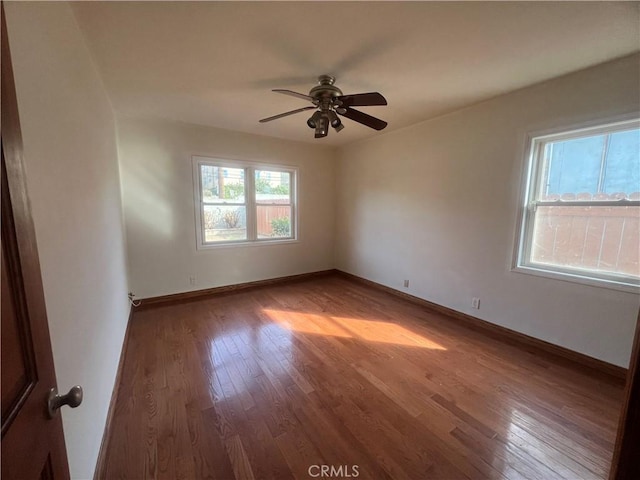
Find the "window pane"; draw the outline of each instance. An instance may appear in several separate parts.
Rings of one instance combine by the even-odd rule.
[[[275,206],[257,205],[257,230],[259,239],[272,238],[292,238],[291,223],[291,207],[276,205]]]
[[[290,188],[291,178],[291,174],[287,172],[260,170],[255,170],[256,202],[264,204],[287,204],[291,203],[290,199],[291,192]]]
[[[204,205],[204,239],[205,243],[243,240],[247,240],[246,217],[246,207],[242,206],[226,206]]]
[[[640,191],[640,130],[636,130],[617,132],[610,135],[606,158],[606,164],[603,191],[608,194],[625,193],[627,198],[634,192]]]
[[[543,184],[541,189],[542,199],[547,195],[557,195],[587,193],[594,194],[598,193],[598,188],[605,135],[596,136],[549,143],[545,149],[545,159],[547,163],[546,174],[543,178]]]
[[[231,168],[208,165],[201,165],[201,178],[202,198],[204,202],[245,203],[245,188],[244,169],[240,168]]]
[[[538,200],[549,200],[582,200],[613,201],[632,197],[634,192],[640,192],[640,129],[601,134],[563,141],[545,143],[543,170]]]
[[[532,263],[553,265],[599,272],[614,273],[640,277],[640,207],[630,206],[604,207],[539,206],[536,211],[532,247]]]

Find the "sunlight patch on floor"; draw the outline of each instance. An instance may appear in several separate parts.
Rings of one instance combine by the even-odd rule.
[[[350,332],[345,330],[334,322],[328,321],[329,317],[313,314],[267,309],[263,311],[281,327],[291,331],[348,338],[353,336]]]
[[[377,321],[340,317],[329,317],[333,320],[357,336],[366,340],[371,341],[419,347],[437,350],[446,350],[446,348],[439,344],[411,331],[400,325],[391,322]]]
[[[297,332],[348,338],[355,338],[373,342],[386,343],[438,350],[448,350],[444,346],[412,331],[400,325],[390,322],[369,320],[313,314],[272,309],[262,310],[275,322],[284,329]]]

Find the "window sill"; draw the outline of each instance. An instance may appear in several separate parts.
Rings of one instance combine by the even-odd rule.
[[[558,271],[547,269],[543,266],[526,266],[521,265],[511,268],[513,272],[526,274],[586,285],[601,288],[605,288],[630,293],[640,294],[640,284],[629,283],[629,281],[622,280],[604,279],[590,277],[575,273]]]
[[[277,245],[292,244],[299,243],[301,240],[294,238],[286,238],[288,239],[274,240],[257,240],[233,242],[222,242],[214,244],[198,244],[196,250],[201,251],[212,250],[226,248],[249,247],[261,247]]]

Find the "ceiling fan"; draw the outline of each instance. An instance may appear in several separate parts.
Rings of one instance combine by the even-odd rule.
[[[387,126],[387,122],[354,109],[351,107],[358,106],[366,106],[387,105],[387,101],[380,93],[376,92],[347,95],[343,95],[342,91],[334,85],[336,79],[329,75],[320,75],[318,79],[318,85],[312,88],[307,95],[284,89],[276,89],[272,91],[310,101],[313,105],[283,113],[259,120],[260,124],[309,110],[316,110],[311,117],[307,120],[307,124],[310,128],[315,130],[315,138],[327,137],[329,124],[338,132],[344,128],[338,114],[376,130],[382,130]]]

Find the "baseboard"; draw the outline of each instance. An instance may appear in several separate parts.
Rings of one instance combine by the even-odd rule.
[[[235,292],[243,290],[252,289],[281,284],[301,281],[322,276],[326,276],[337,272],[334,269],[326,270],[275,278],[211,288],[161,296],[153,297],[142,299],[138,309],[146,308],[174,303],[180,303],[205,297]]]
[[[104,431],[96,464],[96,468],[94,472],[94,480],[106,479],[106,461],[109,442],[111,435],[111,426],[114,414],[123,372],[129,337],[130,328],[134,310],[131,306],[128,318],[115,380],[110,402]]]
[[[541,354],[565,361],[608,377],[616,383],[624,385],[627,373],[627,369],[609,363],[527,335],[515,331],[428,301],[420,298],[343,271],[335,270],[337,274],[351,280],[380,290],[409,301],[430,310],[455,319],[467,327],[503,341],[508,341],[511,345],[515,344],[533,353]]]

